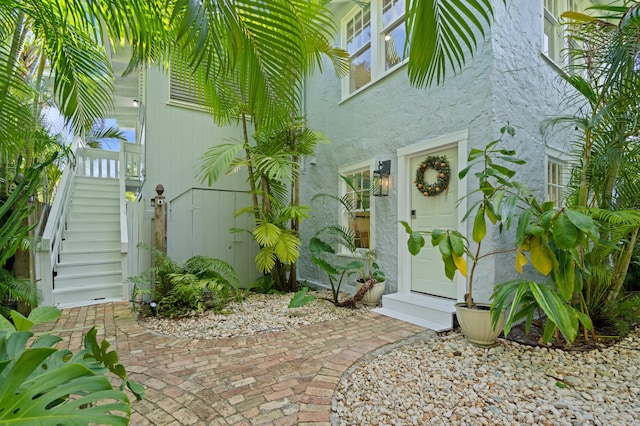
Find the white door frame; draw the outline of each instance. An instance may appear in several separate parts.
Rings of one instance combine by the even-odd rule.
[[[411,191],[414,190],[413,179],[414,172],[410,167],[410,158],[446,148],[458,147],[458,165],[457,170],[462,170],[467,164],[467,147],[468,129],[457,132],[415,143],[397,150],[398,170],[398,220],[411,223]],[[407,242],[408,236],[402,224],[398,223],[398,293],[411,294],[411,255],[407,248]],[[462,302],[466,289],[466,279],[456,272],[454,279],[457,287],[457,300]],[[466,236],[466,230],[462,220],[466,211],[466,198],[458,206],[458,231]],[[458,193],[461,197],[466,194],[466,179],[460,180],[456,178]],[[426,244],[430,244],[430,239],[426,236]]]

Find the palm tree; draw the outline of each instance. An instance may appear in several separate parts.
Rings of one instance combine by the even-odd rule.
[[[478,45],[478,35],[485,37],[493,16],[492,0],[408,0],[406,4],[407,10],[407,45],[411,45],[411,52],[408,63],[408,73],[411,84],[417,87],[425,88],[431,86],[434,82],[438,84],[443,83],[447,74],[451,72],[455,73],[461,71],[469,58],[473,56]]]
[[[298,224],[307,214],[307,208],[299,205],[299,158],[311,154],[320,136],[304,128],[304,120],[298,117],[302,98],[304,77],[321,63],[322,54],[329,58],[340,75],[346,71],[348,57],[344,51],[332,48],[329,41],[333,30],[333,20],[325,2],[274,0],[263,5],[264,9],[257,14],[254,1],[237,1],[226,5],[219,2],[190,3],[177,12],[179,27],[188,28],[189,40],[196,34],[207,34],[203,39],[188,43],[182,51],[182,66],[191,66],[201,91],[218,122],[224,124],[240,116],[244,137],[240,144],[215,145],[203,157],[200,178],[211,183],[227,170],[245,166],[248,171],[248,181],[253,198],[253,207],[244,211],[254,215],[256,226],[251,232],[261,248],[255,262],[261,271],[272,275],[277,290],[295,290],[296,282],[295,265],[299,252]],[[226,33],[211,30],[222,23],[228,24]],[[200,26],[188,20],[192,15],[201,18]],[[225,43],[232,43],[225,51]]]

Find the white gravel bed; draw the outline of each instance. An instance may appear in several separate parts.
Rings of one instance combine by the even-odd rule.
[[[332,403],[332,424],[337,425],[533,425],[640,425],[640,330],[636,331],[616,345],[587,352],[567,352],[557,349],[524,346],[513,342],[501,341],[498,346],[487,349],[472,346],[459,334],[453,333],[438,337],[431,337],[417,344],[401,346],[381,354],[369,356],[348,371],[339,384]]]
[[[227,307],[228,313],[218,313],[208,312],[178,319],[168,319],[157,317],[144,318],[141,322],[148,329],[155,332],[183,338],[202,339],[209,339],[248,336],[296,328],[330,320],[339,319],[365,312],[372,308],[360,306],[356,309],[352,309],[336,307],[329,301],[320,299],[320,297],[331,298],[331,291],[311,291],[308,293],[317,296],[315,300],[301,308],[287,308],[293,294],[278,295],[274,294],[269,295],[250,293],[241,303],[231,302]],[[345,299],[348,295],[341,295],[341,300]]]

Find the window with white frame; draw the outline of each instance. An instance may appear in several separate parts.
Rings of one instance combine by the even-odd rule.
[[[565,191],[568,179],[567,175],[568,171],[566,162],[551,157],[547,157],[547,183],[546,187],[547,191],[547,199],[554,202],[557,207],[560,207],[564,205],[564,191]]]
[[[561,22],[561,16],[563,12],[570,11],[579,11],[579,3],[575,0],[544,0],[544,21],[543,42],[542,51],[547,57],[559,65],[565,65],[570,64],[566,49],[570,47],[576,47],[574,42],[571,41],[564,27]]]
[[[350,55],[350,73],[343,81],[343,98],[378,80],[402,64],[406,60],[405,49],[406,34],[405,15],[405,0],[373,0],[365,6],[358,6],[349,13],[342,22],[342,46]]]
[[[339,174],[349,181],[349,184],[344,179],[340,179],[339,196],[352,207],[350,213],[345,207],[341,208],[340,217],[340,222],[341,226],[349,228],[354,232],[356,245],[359,249],[374,249],[372,206],[374,200],[371,189],[372,181],[372,173],[373,161],[368,160],[339,168]]]

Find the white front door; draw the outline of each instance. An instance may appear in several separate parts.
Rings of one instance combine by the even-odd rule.
[[[444,156],[451,169],[450,180],[447,190],[436,195],[424,196],[413,184],[410,197],[411,209],[411,227],[415,230],[430,231],[436,228],[445,229],[458,229],[458,214],[456,206],[459,197],[458,190],[458,147],[454,147],[425,153],[411,157],[410,164],[414,179],[417,171],[425,159],[429,156]],[[457,283],[448,279],[445,275],[443,262],[438,248],[432,247],[430,235],[425,235],[426,242],[425,246],[417,256],[412,256],[411,263],[411,291],[454,299],[457,297]],[[424,174],[424,183],[434,183],[437,179],[437,173],[431,166]]]

